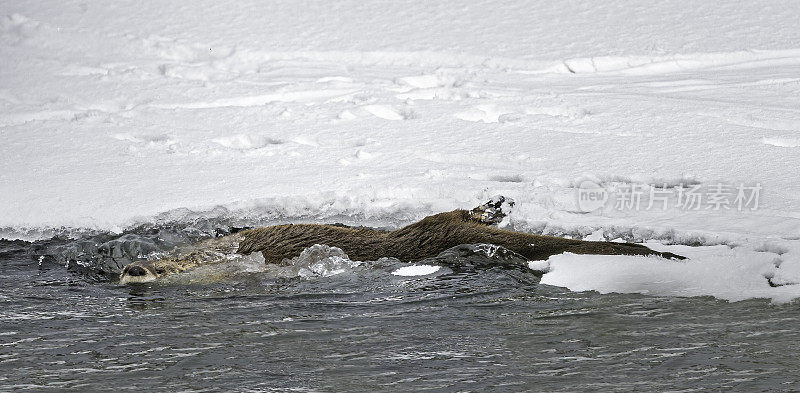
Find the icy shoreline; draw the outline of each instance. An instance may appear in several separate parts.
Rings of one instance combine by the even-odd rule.
[[[518,208],[507,225],[518,230],[611,240],[730,247],[715,254],[751,280],[770,275],[775,283],[800,283],[800,188],[795,169],[800,167],[800,39],[794,4],[775,0],[742,5],[618,0],[603,4],[477,1],[464,4],[397,2],[313,2],[301,13],[293,2],[172,3],[146,9],[133,0],[104,5],[67,1],[46,8],[34,1],[8,4],[0,19],[0,138],[0,237],[37,238],[60,232],[121,231],[136,224],[210,216],[257,222],[338,220],[358,225],[400,226],[434,213],[475,206],[491,194],[504,194],[517,200]],[[760,186],[758,209],[681,208],[674,193],[667,197],[670,207],[578,210],[574,192],[587,179],[611,191],[626,187],[693,186]],[[629,286],[569,281],[560,273],[549,277],[567,287],[632,290]],[[556,261],[554,273],[584,263],[565,257]],[[658,272],[633,280],[651,284]],[[638,271],[636,265],[621,260],[620,265]],[[606,282],[623,274],[608,272]],[[727,288],[724,297],[738,300]],[[680,285],[664,291],[681,293]],[[737,286],[750,281],[726,280]]]

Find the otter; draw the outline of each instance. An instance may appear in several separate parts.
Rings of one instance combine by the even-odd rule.
[[[491,244],[500,246],[517,253],[530,260],[545,260],[554,255],[566,252],[581,254],[655,256],[673,259],[686,259],[682,256],[667,252],[658,252],[639,244],[598,241],[588,241],[510,231],[491,226],[499,212],[487,220],[485,211],[478,208],[471,211],[459,210],[429,216],[416,223],[391,231],[322,224],[288,224],[246,230],[227,236],[202,242],[185,254],[153,261],[134,262],[125,267],[120,277],[120,283],[148,282],[167,274],[180,272],[202,263],[220,262],[234,252],[244,255],[259,251],[268,263],[280,263],[285,259],[299,256],[303,250],[316,244],[323,244],[342,249],[351,259],[363,261],[374,260],[384,257],[393,257],[405,262],[414,262],[433,257],[448,249],[463,244]]]
[[[685,259],[677,254],[658,252],[640,244],[588,241],[510,231],[487,225],[476,219],[470,211],[456,210],[427,217],[416,223],[393,231],[383,231],[367,228],[353,228],[329,225],[309,224],[291,224],[246,230],[241,233],[244,237],[237,252],[243,254],[261,252],[268,263],[279,263],[284,259],[297,256],[305,249],[316,244],[324,244],[342,249],[352,260],[376,260],[382,257],[392,257],[407,262],[414,262],[436,256],[443,251],[461,244],[476,244],[480,243],[498,245],[522,255],[530,260],[545,260],[554,255],[566,252],[579,254],[622,255],[652,255],[666,258]]]
[[[119,280],[121,284],[127,284],[151,282],[160,277],[181,272],[201,264],[216,263],[225,261],[235,253],[243,239],[239,232],[231,235],[209,239],[187,246],[178,249],[170,255],[156,260],[147,260],[130,263],[123,268]]]

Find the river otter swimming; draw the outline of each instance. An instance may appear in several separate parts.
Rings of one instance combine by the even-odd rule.
[[[191,267],[204,263],[222,262],[236,253],[245,255],[255,252],[261,252],[267,263],[280,263],[285,259],[296,257],[305,249],[316,244],[323,244],[341,249],[353,260],[367,261],[387,257],[393,257],[405,262],[414,262],[435,256],[448,249],[463,244],[494,244],[515,252],[530,260],[545,260],[554,255],[566,252],[578,254],[625,255],[657,256],[666,258],[685,259],[681,256],[666,252],[658,252],[640,244],[587,241],[510,231],[497,228],[491,225],[499,221],[499,217],[505,216],[497,205],[485,204],[471,211],[457,210],[427,217],[416,223],[391,231],[320,224],[290,224],[251,229],[219,238],[207,240],[191,246],[171,257],[152,261],[140,261],[129,264],[123,270],[119,280],[122,284],[152,281],[165,275],[181,272]]]

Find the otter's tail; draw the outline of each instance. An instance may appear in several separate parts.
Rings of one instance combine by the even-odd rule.
[[[631,243],[601,242],[583,242],[570,247],[565,251],[577,254],[619,255],[631,255],[654,256],[658,256],[669,259],[684,260],[686,257],[669,252],[661,252],[655,251],[643,245]]]

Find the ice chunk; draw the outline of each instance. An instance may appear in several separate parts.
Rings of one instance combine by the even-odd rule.
[[[413,265],[400,268],[390,273],[397,276],[422,276],[431,274],[435,273],[441,269],[441,266],[425,265]]]

